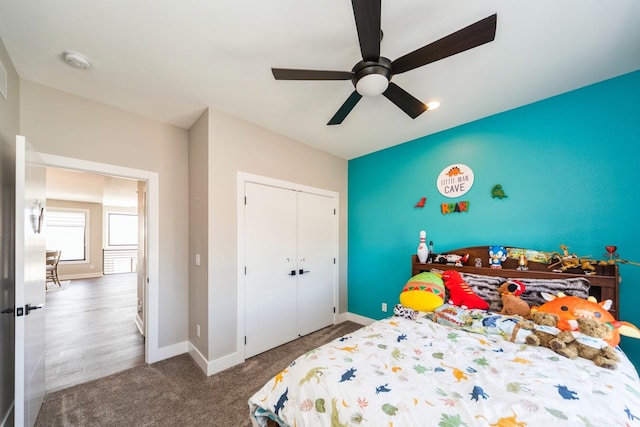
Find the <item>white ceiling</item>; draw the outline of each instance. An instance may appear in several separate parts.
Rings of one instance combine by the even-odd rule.
[[[105,206],[131,208],[137,207],[137,181],[128,179],[55,168],[46,168],[46,187],[47,199],[51,199],[80,202],[97,203]]]
[[[361,58],[350,0],[120,0],[100,1],[72,0],[0,0],[0,34],[20,77],[188,129],[207,106],[218,109],[313,146],[349,159],[626,73],[640,69],[640,0],[544,0],[528,1],[506,0],[382,0],[382,55],[392,60],[497,12],[498,20],[495,41],[394,77],[394,82],[423,102],[439,100],[443,105],[412,120],[383,96],[362,99],[340,126],[325,125],[354,89],[350,81],[275,81],[269,67],[350,70]],[[61,60],[63,50],[75,50],[89,57],[94,67],[86,71],[74,69]]]

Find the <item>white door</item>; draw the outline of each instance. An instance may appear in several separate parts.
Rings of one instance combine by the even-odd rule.
[[[336,266],[335,261],[334,244],[336,237],[335,222],[335,198],[302,192],[298,192],[298,238],[297,242],[298,264],[298,333],[302,336],[333,324],[334,314],[334,281]]]
[[[15,304],[15,412],[14,421],[16,426],[33,426],[45,395],[45,254],[44,221],[46,194],[46,178],[45,169],[27,144],[24,137],[18,136],[16,140],[16,230],[15,259],[16,263]]]
[[[296,315],[296,281],[297,277],[296,248],[296,192],[289,190],[246,182],[245,187],[245,263],[246,267],[245,284],[245,357],[252,356],[297,338]]]
[[[336,235],[335,198],[274,186],[245,182],[245,233],[245,357],[250,357],[332,324],[334,319],[335,249]]]

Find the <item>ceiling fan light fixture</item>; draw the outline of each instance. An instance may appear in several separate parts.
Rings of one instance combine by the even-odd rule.
[[[432,101],[426,104],[428,110],[433,110],[439,108],[440,104],[440,102],[438,101]]]
[[[381,94],[385,92],[388,87],[389,83],[388,79],[385,75],[379,74],[367,74],[358,80],[356,84],[356,89],[359,94],[365,96],[376,96]]]

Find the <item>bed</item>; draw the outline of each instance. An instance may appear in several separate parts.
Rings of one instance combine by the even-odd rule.
[[[637,371],[620,348],[615,348],[620,360],[615,370],[604,369],[583,358],[567,359],[547,348],[527,345],[523,338],[510,333],[508,340],[502,328],[516,323],[510,316],[497,315],[492,304],[491,310],[469,310],[444,304],[438,311],[449,310],[459,316],[473,319],[473,325],[454,322],[436,313],[421,313],[414,319],[395,316],[380,320],[298,357],[253,395],[248,401],[253,426],[384,426],[388,427],[429,425],[445,427],[474,426],[518,427],[551,425],[578,426],[640,426],[640,382]],[[501,270],[475,266],[476,258],[486,261],[486,247],[473,247],[449,252],[471,255],[465,266],[421,264],[412,256],[412,274],[435,269],[455,269],[469,279],[485,278],[488,284],[506,277],[528,280],[533,286],[561,286],[567,279],[573,286],[578,280],[577,291],[611,298],[616,311],[619,280],[617,266],[609,265],[589,277],[581,271],[552,272],[547,264],[530,262],[526,271],[516,270],[517,264],[507,260]]]

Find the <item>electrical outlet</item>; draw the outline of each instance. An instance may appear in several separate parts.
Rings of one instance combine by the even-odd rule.
[[[385,303],[383,302],[381,306],[382,313],[383,312],[387,312],[387,303]]]
[[[200,325],[198,325],[200,324],[196,325],[196,333],[197,337],[200,337]]]

